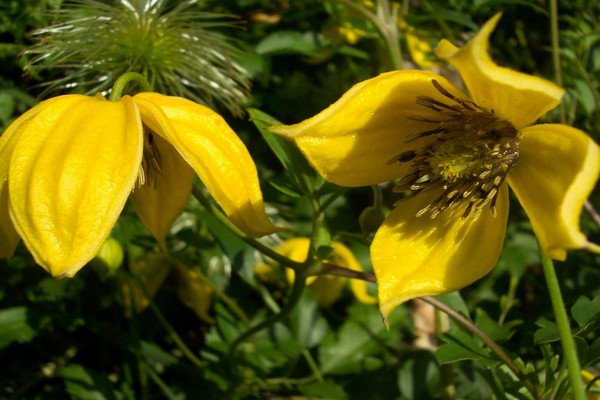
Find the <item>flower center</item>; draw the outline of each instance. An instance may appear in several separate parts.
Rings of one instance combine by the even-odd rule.
[[[162,165],[161,156],[154,138],[155,133],[145,125],[143,127],[143,150],[142,161],[137,180],[133,190],[145,187],[150,187],[156,190],[157,184],[157,177],[162,174]]]
[[[457,98],[441,86],[436,80],[431,80],[434,87],[452,103],[447,104],[427,96],[418,96],[416,102],[420,105],[436,112],[440,118],[410,116],[411,119],[432,124],[433,128],[408,137],[406,143],[421,140],[425,143],[416,149],[401,153],[388,162],[412,163],[409,171],[394,187],[395,192],[412,191],[409,196],[435,189],[442,192],[436,199],[418,212],[417,217],[426,214],[433,218],[445,211],[453,212],[464,207],[462,218],[476,216],[483,207],[489,204],[492,215],[497,215],[495,206],[499,189],[508,174],[515,166],[518,158],[520,133],[509,121],[500,119],[495,115],[493,110],[488,110],[467,99]]]

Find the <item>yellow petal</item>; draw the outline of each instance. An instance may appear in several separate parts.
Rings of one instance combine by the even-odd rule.
[[[10,161],[16,144],[20,138],[24,128],[32,118],[33,118],[43,109],[57,101],[61,101],[62,97],[56,97],[38,104],[15,120],[5,131],[0,137],[0,258],[7,258],[12,256],[17,245],[20,239],[9,216],[8,175]]]
[[[435,49],[437,56],[446,60],[458,70],[473,99],[478,105],[494,110],[497,115],[512,122],[518,129],[529,125],[559,104],[564,91],[554,84],[541,78],[529,75],[496,65],[491,58],[488,52],[488,44],[489,38],[502,14],[497,14],[484,25],[476,36],[463,48],[459,49],[447,40],[442,40]]]
[[[444,211],[434,219],[430,219],[427,215],[416,217],[417,212],[438,197],[439,193],[423,193],[402,202],[389,215],[377,233],[371,246],[371,257],[375,273],[377,277],[380,309],[385,320],[394,308],[407,300],[421,296],[442,294],[463,288],[487,274],[497,262],[504,238],[508,211],[508,196],[507,185],[503,184],[500,190],[497,202],[497,217],[493,217],[488,207],[484,207],[477,217],[462,218],[462,209],[451,215]]]
[[[456,96],[465,97],[462,93],[443,77],[426,71],[402,70],[382,74],[376,77],[357,84],[344,94],[339,100],[317,115],[295,125],[270,127],[270,130],[293,140],[316,170],[328,180],[342,186],[363,186],[387,181],[405,174],[410,165],[395,162],[390,165],[388,161],[406,151],[412,150],[425,144],[424,139],[414,141],[410,143],[406,142],[409,135],[426,131],[435,128],[432,124],[408,118],[415,115],[439,119],[439,115],[431,110],[416,104],[416,96],[428,96],[442,100],[446,100],[431,83],[432,79],[436,80],[445,88]]]
[[[16,229],[37,262],[55,276],[72,276],[97,253],[115,223],[134,184],[141,161],[142,149],[142,128],[135,105],[127,95],[118,102],[108,102],[100,96],[96,98],[69,94],[49,103],[21,127],[20,138],[14,149],[9,168],[9,191],[10,213]]]
[[[166,249],[165,238],[173,222],[184,210],[189,200],[195,173],[192,169],[172,146],[168,142],[158,135],[153,135],[153,140],[157,147],[160,157],[161,174],[155,177],[155,183],[144,186],[135,190],[131,196],[135,209],[142,222],[159,243],[164,250]]]
[[[189,165],[193,168],[212,195],[235,225],[247,234],[256,237],[275,232],[279,229],[272,225],[265,213],[263,200],[255,165],[243,143],[227,124],[223,118],[208,108],[182,98],[166,96],[155,93],[140,93],[134,98],[140,109],[144,123],[171,143]]]
[[[546,255],[559,260],[566,259],[566,250],[582,248],[600,252],[600,247],[589,242],[579,228],[579,218],[585,202],[594,187],[600,171],[600,149],[584,132],[565,125],[555,124],[540,124],[523,129],[518,163],[508,177],[511,186],[529,217],[534,231]]]
[[[348,268],[352,270],[362,272],[364,271],[360,264],[353,254],[350,249],[343,244],[338,242],[333,242],[332,244],[334,251],[332,259],[332,262]],[[350,279],[350,284],[352,292],[359,301],[366,304],[373,304],[377,303],[377,299],[369,294],[367,290],[367,286],[369,283],[363,280],[357,279]]]

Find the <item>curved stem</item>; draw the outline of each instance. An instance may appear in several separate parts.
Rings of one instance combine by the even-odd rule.
[[[401,50],[399,43],[399,34],[395,19],[389,4],[388,0],[382,0],[382,9],[383,16],[379,16],[374,14],[363,6],[349,0],[337,0],[338,2],[351,9],[359,13],[374,24],[381,36],[389,53],[391,63],[395,69],[403,69],[403,60]]]
[[[581,376],[581,369],[567,314],[561,292],[560,287],[554,266],[552,260],[540,251],[541,261],[547,286],[551,300],[557,325],[559,332],[571,387],[572,395],[575,400],[585,400],[585,390]]]
[[[232,344],[230,348],[228,357],[232,357],[240,344],[258,332],[282,320],[290,314],[297,304],[306,285],[306,278],[301,274],[295,277],[290,296],[288,301],[279,313],[273,315],[254,326],[240,335]]]
[[[493,351],[504,364],[514,373],[536,400],[542,400],[541,396],[537,391],[535,387],[523,371],[520,370],[513,362],[509,355],[486,334],[460,313],[436,299],[429,296],[425,296],[420,298],[422,300],[442,311],[471,332],[476,336]]]
[[[476,336],[494,352],[521,381],[536,400],[542,400],[541,396],[523,371],[520,370],[507,353],[486,334],[482,331],[464,316],[438,300],[429,296],[419,298],[423,301],[433,306],[437,309],[445,313]],[[329,274],[348,277],[349,278],[360,279],[372,282],[376,282],[376,278],[374,274],[360,271],[356,271],[337,265],[329,263],[323,263],[319,274]]]
[[[245,242],[266,256],[281,264],[286,266],[296,271],[303,267],[303,263],[295,262],[264,245],[255,239],[247,236],[234,225],[231,222],[221,211],[210,202],[202,192],[201,189],[194,185],[192,189],[192,194],[204,207],[208,211],[220,221],[225,226],[238,236]]]
[[[136,280],[149,302],[149,306],[157,318],[159,322],[167,332],[175,344],[181,351],[192,363],[198,367],[202,367],[206,364],[198,358],[187,346],[180,337],[172,326],[167,320],[159,309],[155,304],[144,283],[139,277],[132,273],[133,278]]]
[[[380,210],[382,209],[383,199],[382,193],[381,189],[379,185],[371,185],[371,187],[373,194],[373,208]]]
[[[136,72],[127,72],[120,76],[116,81],[112,88],[109,98],[110,101],[116,101],[120,99],[125,88],[127,84],[131,81],[138,83],[142,92],[148,92],[152,90],[150,85],[147,79],[142,75]]]

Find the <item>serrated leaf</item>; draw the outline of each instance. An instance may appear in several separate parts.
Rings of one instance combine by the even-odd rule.
[[[337,332],[332,332],[324,338],[318,352],[322,373],[339,374],[357,373],[362,371],[375,369],[380,367],[382,363],[380,359],[371,357],[378,349],[378,343],[376,338],[388,334],[376,308],[376,307],[360,304],[354,304],[349,311],[350,319],[345,321]]]
[[[534,342],[536,345],[546,343],[554,342],[560,340],[559,333],[556,324],[552,322],[547,320],[542,319],[535,322],[540,328],[534,334]]]
[[[303,348],[309,349],[321,343],[330,329],[326,320],[321,316],[316,298],[311,292],[305,291],[296,307],[289,316],[291,331]]]
[[[65,381],[65,388],[71,399],[84,400],[115,400],[116,398],[111,386],[110,381],[103,375],[81,365],[77,364],[70,364],[60,369],[59,374]]]
[[[493,360],[489,355],[489,351],[483,348],[479,342],[469,334],[456,328],[442,334],[442,338],[446,343],[443,344],[436,349],[435,354],[436,358],[440,364],[444,364],[464,360],[473,360],[486,361]]]
[[[595,298],[591,300],[585,296],[581,296],[574,304],[571,309],[571,314],[573,318],[578,324],[580,327],[585,325],[589,323],[592,319],[600,314],[600,296],[596,296]]]
[[[477,309],[476,325],[492,339],[498,342],[502,342],[508,340],[511,336],[509,332],[502,326],[488,316],[483,310]]]
[[[14,342],[25,343],[30,341],[37,335],[38,331],[29,324],[28,317],[29,309],[23,306],[0,310],[0,348],[3,348]]]

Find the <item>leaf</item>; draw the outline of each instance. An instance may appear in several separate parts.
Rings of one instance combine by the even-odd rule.
[[[104,376],[90,369],[78,364],[70,364],[60,369],[59,375],[64,379],[67,393],[69,393],[71,399],[84,400],[110,400],[117,399],[112,389],[110,381]]]
[[[476,360],[484,362],[492,361],[494,363],[498,362],[490,356],[490,352],[482,347],[480,343],[468,333],[461,330],[461,328],[454,328],[442,335],[442,339],[446,342],[437,348],[435,352],[436,358],[440,364],[446,364],[464,360]]]
[[[509,331],[507,331],[505,327],[501,326],[495,321],[491,318],[481,309],[477,309],[476,325],[492,339],[498,342],[503,342],[509,339],[511,335]]]
[[[298,148],[291,142],[284,138],[279,136],[268,130],[270,126],[283,124],[269,115],[259,110],[251,108],[247,110],[252,121],[259,131],[272,151],[280,161],[285,169],[291,176],[292,180],[302,192],[311,193],[316,189],[315,185],[316,173],[310,166]]]
[[[39,319],[41,315],[36,315],[36,317],[32,319],[32,310],[26,307],[22,306],[0,310],[0,348],[3,348],[14,342],[25,343],[31,341],[38,333],[38,328],[44,325],[49,321],[45,318]],[[37,321],[37,326],[32,326],[31,322]]]
[[[581,296],[571,308],[571,314],[574,320],[577,322],[580,327],[584,326],[592,321],[595,317],[600,316],[600,296],[596,296],[593,300],[591,300],[585,296]]]
[[[341,385],[335,383],[331,381],[327,381],[313,383],[308,385],[305,385],[300,388],[302,394],[310,399],[319,400],[344,400],[349,398],[348,394],[344,390]]]
[[[371,356],[378,350],[378,343],[376,339],[388,334],[378,312],[375,307],[362,304],[354,304],[349,311],[351,319],[345,321],[337,332],[333,332],[326,336],[318,350],[320,365],[323,374],[342,374],[355,373],[379,368],[383,363],[380,358]]]
[[[534,334],[534,342],[536,345],[553,342],[560,340],[559,333],[556,324],[552,322],[547,320],[542,319],[535,322],[540,328]]]
[[[271,55],[294,54],[298,54],[306,56],[315,56],[325,47],[327,43],[313,33],[309,32],[304,33],[296,31],[278,31],[266,37],[256,45],[255,52],[260,55]]]
[[[290,315],[290,327],[293,334],[303,348],[311,348],[320,344],[330,330],[329,326],[319,311],[318,304],[315,295],[308,291],[305,291],[295,308]]]

